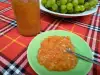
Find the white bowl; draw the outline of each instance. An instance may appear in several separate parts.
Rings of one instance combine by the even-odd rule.
[[[74,17],[84,16],[92,14],[96,12],[98,8],[98,7],[97,5],[94,9],[93,7],[92,9],[81,13],[75,14],[64,14],[51,11],[47,9],[42,5],[41,0],[39,0],[40,4],[40,9],[43,11],[51,14],[59,17],[69,18]]]

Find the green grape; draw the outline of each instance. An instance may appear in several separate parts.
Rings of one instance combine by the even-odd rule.
[[[65,10],[66,9],[66,5],[61,5],[61,10]]]
[[[74,10],[73,8],[70,10],[68,10],[68,13],[71,14],[75,11]]]
[[[67,6],[67,10],[69,10],[73,9],[73,4],[71,3],[67,3],[66,8]]]
[[[82,10],[79,11],[84,11],[85,9],[84,5],[80,5],[80,9]]]
[[[84,0],[78,0],[79,5],[80,4],[84,4]]]
[[[56,2],[59,7],[61,3],[60,4],[60,0],[56,0],[58,1]]]
[[[98,0],[93,0],[96,5],[98,2]]]
[[[66,1],[69,3],[70,3],[73,1],[71,0]]]
[[[94,1],[90,1],[89,3],[92,8],[94,5]]]
[[[67,0],[60,0],[61,5],[65,5],[67,2]]]
[[[45,6],[47,8],[53,7],[52,6],[52,5],[49,0],[48,0]]]
[[[53,12],[54,11],[57,11],[58,9],[58,5],[56,4],[55,3],[52,7]]]
[[[66,5],[61,5],[61,13],[67,13]]]
[[[78,4],[76,7],[75,5],[75,10],[76,14],[78,12],[80,12],[81,8]]]
[[[72,3],[75,7],[76,6],[78,5],[78,0],[73,0]]]
[[[85,2],[84,6],[86,10],[89,10],[91,8],[89,2]]]
[[[42,4],[45,5],[47,2],[47,0],[42,0]]]
[[[50,8],[51,8],[54,3],[55,5],[55,1],[57,0],[48,0],[45,6],[45,7]]]
[[[93,0],[89,2],[90,6],[91,7],[95,7],[98,2],[96,1],[98,0]]]
[[[61,10],[61,13],[65,14],[66,12],[67,14],[67,10]]]
[[[48,0],[50,1],[52,5],[56,3],[56,0]]]

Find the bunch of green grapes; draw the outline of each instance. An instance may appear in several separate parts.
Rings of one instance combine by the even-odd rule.
[[[52,10],[52,11],[66,14],[67,13],[71,14],[72,13],[78,13],[83,12],[87,10],[89,10],[94,7],[95,7],[98,2],[97,0],[42,0],[42,4],[45,5],[43,6],[50,10]]]

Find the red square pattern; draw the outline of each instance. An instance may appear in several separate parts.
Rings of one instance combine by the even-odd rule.
[[[100,41],[96,41],[95,50],[98,50],[99,54],[100,52]],[[94,46],[93,40],[94,42],[94,39],[90,39],[89,45],[91,48],[92,49],[93,44]]]
[[[17,28],[14,28],[6,34],[8,36],[12,38],[12,39],[16,39],[19,35],[20,37],[20,35],[17,30]]]
[[[4,50],[3,51],[2,53],[6,55],[8,57],[10,58],[8,59],[14,59],[21,51],[22,50],[25,48],[20,45],[14,42]]]
[[[55,29],[57,30],[61,30],[70,31],[72,30],[69,30],[61,26],[59,26]]]
[[[0,29],[1,29],[7,25],[7,23],[0,20]]]
[[[99,53],[100,53],[100,41],[98,41],[98,47],[97,45]]]
[[[92,15],[87,15],[89,16],[83,16],[75,19],[78,21],[82,22],[83,23],[90,24],[92,17]]]
[[[53,21],[55,21],[55,19],[51,17],[47,18],[49,17],[45,15],[42,19],[41,17],[41,21],[42,31],[43,31],[51,24],[52,24]]]
[[[43,31],[47,28],[50,23],[48,22],[42,21],[41,19],[41,23],[42,29],[41,30]]]
[[[79,36],[84,39],[87,38],[85,36],[75,32],[72,32],[75,34]],[[69,31],[71,30],[68,30],[64,28],[63,29],[60,25],[56,30],[63,30],[71,32]]]
[[[16,40],[19,42],[20,42],[25,45],[26,45],[27,47],[30,42],[34,37],[26,37],[22,36]]]
[[[10,10],[2,14],[12,19],[16,19],[15,18],[13,10]]]
[[[85,36],[87,34],[88,30],[89,29],[79,26],[76,25],[73,31],[74,32],[81,34]]]
[[[93,40],[94,39],[90,39],[89,45],[92,50]]]
[[[51,23],[55,20],[54,17],[50,16],[52,15],[47,15],[47,13],[41,20],[46,22]]]
[[[62,21],[59,26],[58,28],[62,28],[66,30],[70,30],[71,32],[71,30],[74,25],[73,23],[69,23],[65,21]]]
[[[7,45],[11,42],[11,40],[3,36],[4,37],[0,37],[0,50],[1,50]]]
[[[98,35],[97,40],[99,40],[100,42],[100,32],[98,32]]]
[[[96,67],[97,71],[97,75],[99,75],[100,73],[100,66],[97,66],[96,64],[97,69]]]
[[[1,3],[0,1],[0,10],[4,10],[2,9],[9,7],[10,5],[6,3]]]

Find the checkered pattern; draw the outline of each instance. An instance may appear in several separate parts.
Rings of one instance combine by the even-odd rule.
[[[17,26],[16,21],[7,17],[6,17],[2,15],[0,15],[0,20],[1,20],[8,23],[8,25],[4,27],[0,30],[0,36],[4,35],[4,34],[12,29]]]
[[[15,16],[14,17],[13,11],[11,5],[11,0],[0,0],[0,75],[33,75],[37,75],[31,68],[28,63],[27,58],[27,57],[26,53],[27,47],[29,43],[34,37],[25,37],[20,35],[17,31],[17,26]],[[70,19],[69,18],[67,19],[59,18],[43,12],[41,10],[41,23],[42,27],[41,32],[44,32],[50,30],[64,30],[72,32],[78,35],[84,39],[90,46],[94,56],[94,61],[100,62],[100,59],[97,58],[100,58],[100,1],[98,4],[98,8],[99,7],[97,12],[91,15]],[[93,65],[93,67],[89,73],[88,75],[100,75],[100,67],[96,65]]]
[[[22,53],[21,52],[20,57],[18,56],[16,60],[15,58],[13,62],[11,59],[9,63],[9,60],[5,55],[1,54],[0,59],[2,60],[1,63],[3,66],[0,66],[0,72],[4,75],[26,75],[24,74],[25,70],[26,69],[24,69],[27,64],[26,54],[26,50],[24,49]],[[31,74],[27,72],[26,74],[30,75]],[[6,58],[5,59],[5,57],[6,57]],[[19,65],[20,65],[20,66],[19,67]]]

